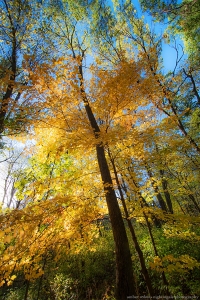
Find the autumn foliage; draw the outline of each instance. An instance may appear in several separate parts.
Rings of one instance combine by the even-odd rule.
[[[42,1],[2,0],[0,13],[3,20],[0,29],[2,41],[5,50],[1,50],[0,73],[1,94],[0,123],[2,167],[9,166],[4,185],[4,194],[0,215],[0,282],[2,299],[111,299],[124,300],[131,296],[165,297],[182,296],[197,297],[200,293],[198,282],[200,262],[199,251],[200,196],[199,183],[200,172],[199,117],[199,58],[195,51],[196,66],[190,58],[182,56],[181,48],[175,45],[176,61],[172,70],[167,73],[162,62],[163,38],[152,32],[131,1],[88,1],[87,6],[85,1]],[[11,139],[27,145],[20,155],[15,155],[8,143]],[[8,182],[12,183],[12,189],[8,188]],[[19,158],[24,162],[20,167]],[[9,201],[6,195],[12,196]]]

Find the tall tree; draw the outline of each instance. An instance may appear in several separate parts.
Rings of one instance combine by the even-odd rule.
[[[18,271],[23,270],[26,280],[42,277],[37,286],[39,294],[47,257],[51,252],[57,255],[74,247],[81,247],[85,237],[88,241],[93,238],[87,232],[102,213],[101,206],[107,205],[115,244],[116,266],[116,299],[124,299],[137,293],[133,278],[132,259],[123,216],[127,219],[148,287],[150,296],[154,294],[149,274],[148,265],[159,272],[170,272],[170,268],[165,268],[167,257],[157,250],[151,229],[152,224],[157,224],[162,236],[165,232],[177,235],[180,230],[183,237],[186,233],[181,231],[181,220],[185,220],[185,231],[192,228],[191,218],[187,214],[199,215],[199,135],[197,130],[199,102],[197,71],[191,71],[187,63],[183,71],[179,66],[179,56],[174,70],[166,75],[162,69],[161,48],[161,40],[153,34],[143,20],[137,16],[132,1],[118,2],[92,1],[85,6],[85,1],[46,1],[39,5],[40,29],[37,21],[30,31],[39,43],[35,50],[30,50],[31,56],[23,56],[25,71],[28,77],[26,94],[33,107],[34,117],[26,110],[30,126],[29,138],[33,138],[36,145],[32,148],[36,155],[31,162],[31,166],[21,171],[21,181],[16,184],[19,199],[26,204],[24,209],[10,211],[7,217],[2,210],[1,216],[2,224],[2,284],[11,284]],[[155,255],[161,255],[151,264],[145,259],[132,226],[131,218],[147,225]],[[109,149],[113,153],[114,165],[109,162]],[[118,197],[119,193],[125,210],[123,215]],[[81,272],[84,273],[85,262],[81,261]],[[14,88],[11,84],[9,91],[14,95]],[[195,260],[191,259],[189,265],[193,268]],[[5,125],[7,111],[2,120]],[[22,58],[18,51],[18,63]],[[163,277],[164,285],[168,281]],[[179,260],[172,258],[172,263]]]
[[[47,53],[41,39],[39,39],[38,31],[40,27],[41,18],[40,4],[36,1],[32,2],[27,0],[17,0],[13,1],[7,0],[1,0],[0,3],[1,11],[0,36],[1,40],[0,57],[0,68],[1,66],[0,77],[1,90],[0,99],[0,134],[3,135],[14,134],[26,130],[26,125],[31,118],[31,111],[33,111],[33,107],[31,106],[32,98],[30,95],[31,86],[29,80],[29,74],[26,68],[27,63],[33,66],[36,61],[42,61]],[[43,53],[41,52],[41,48],[43,48]]]
[[[185,0],[180,2],[175,0],[168,1],[156,0],[150,1],[142,0],[141,3],[142,7],[151,14],[156,20],[161,21],[168,21],[169,26],[170,30],[170,33],[179,34],[184,41],[186,50],[188,52],[190,61],[194,68],[197,62],[199,66],[199,48],[200,38],[199,29],[200,23],[199,25],[200,8],[199,1],[193,0],[195,1],[191,1]]]

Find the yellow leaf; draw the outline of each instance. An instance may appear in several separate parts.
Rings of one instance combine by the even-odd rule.
[[[10,279],[13,281],[17,276],[16,275],[12,275]]]

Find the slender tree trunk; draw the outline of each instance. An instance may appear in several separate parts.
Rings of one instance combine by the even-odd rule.
[[[168,209],[168,210],[172,215],[173,213],[173,208],[170,194],[168,189],[168,185],[167,181],[164,177],[164,170],[160,170],[161,178],[162,186],[166,201]]]
[[[117,200],[115,192],[113,189],[111,176],[105,156],[104,148],[100,146],[96,147],[98,161],[103,183],[109,187],[104,187],[106,195],[106,199],[109,213],[115,242],[116,250],[116,271],[117,299],[121,300],[125,299],[129,296],[136,294],[134,286],[134,280],[133,276],[131,255],[125,228],[123,220],[119,206]]]
[[[146,215],[144,211],[143,210],[143,214],[147,225],[148,230],[152,243],[154,250],[155,255],[159,257],[157,249],[153,235],[151,228],[151,226]],[[131,178],[137,190],[138,191],[136,191],[139,197],[140,201],[141,208],[148,207],[148,205],[142,195],[136,182],[133,178]],[[168,283],[164,272],[162,272],[162,276],[163,284],[165,285],[166,289],[166,293],[169,297],[170,293],[168,289]],[[160,227],[161,223],[156,217],[154,220],[153,219],[155,225]],[[123,197],[123,194],[122,195]]]
[[[159,256],[155,242],[151,228],[151,226],[148,220],[148,218],[145,213],[146,212],[143,212],[144,216],[147,226],[148,230],[151,240],[154,250],[155,255],[158,256]],[[162,280],[165,287],[166,293],[169,297],[170,295],[170,293],[168,289],[168,285],[169,285],[164,272],[163,270],[162,275]],[[141,201],[141,206],[143,209],[143,205]]]
[[[162,90],[162,92],[164,96],[168,102],[169,105],[173,114],[176,118],[176,122],[179,129],[188,141],[193,148],[199,153],[200,153],[200,148],[194,139],[190,136],[186,130],[184,125],[181,120],[174,105],[173,106],[173,102],[169,95],[169,90],[167,90],[167,87],[163,84],[159,78],[156,78],[158,74],[156,72],[151,62],[151,59],[149,55],[145,45],[144,41],[143,39],[142,48],[143,50],[146,55],[149,65],[149,68],[152,74],[155,78]],[[157,106],[158,110],[159,109],[167,115],[168,117],[172,115],[171,114],[167,112],[164,108]],[[195,94],[198,100],[197,90],[196,89]],[[193,86],[195,89],[194,83]]]
[[[149,177],[151,181],[151,184],[155,192],[156,197],[162,210],[166,212],[167,212],[167,207],[165,202],[160,192],[156,182],[153,178],[152,172],[150,167],[146,164],[145,165],[146,169]]]
[[[26,280],[26,287],[25,291],[24,300],[27,300],[28,298],[28,292],[30,284],[30,281]]]
[[[190,214],[189,212],[186,208],[186,213],[184,210],[181,204],[177,198],[176,201],[178,204],[180,208],[184,215],[188,214],[189,216]]]
[[[185,75],[189,78],[190,78],[191,82],[192,82],[194,95],[195,95],[197,99],[198,105],[200,105],[200,95],[199,95],[197,87],[194,79],[192,75],[192,73],[186,73],[185,69],[183,67],[183,71]]]
[[[111,155],[109,148],[108,150],[109,156],[110,158],[115,176],[115,178],[120,195],[120,196],[124,210],[125,215],[129,228],[136,251],[138,254],[142,271],[143,275],[147,288],[149,295],[150,296],[154,296],[153,288],[149,274],[145,264],[145,261],[142,250],[141,249],[137,239],[133,225],[129,217],[129,213],[128,212],[123,194],[119,181],[117,174],[117,172],[114,160]]]
[[[17,49],[16,34],[16,30],[13,23],[9,10],[9,9],[7,4],[5,0],[5,4],[8,15],[9,21],[10,21],[12,38],[12,50],[11,59],[11,68],[12,74],[11,74],[9,79],[9,83],[7,87],[6,91],[1,102],[0,113],[0,135],[4,130],[4,126],[6,115],[7,113],[10,100],[11,97],[13,92],[13,86],[15,81],[17,66]]]
[[[134,281],[131,256],[128,240],[124,223],[115,192],[113,188],[112,180],[110,172],[106,158],[105,153],[104,147],[102,142],[98,141],[99,137],[100,129],[95,118],[86,96],[83,84],[83,78],[82,65],[79,66],[80,83],[80,87],[83,101],[85,106],[85,110],[92,129],[93,129],[94,135],[97,140],[96,150],[97,158],[101,176],[104,186],[105,196],[111,223],[111,225],[115,243],[116,259],[116,300],[127,300],[128,296],[136,295],[136,291]]]
[[[130,168],[128,166],[128,170],[130,174],[130,176],[135,187],[136,191],[135,191],[138,195],[143,204],[143,206],[148,207],[150,206],[148,204],[142,195],[139,189],[139,187],[137,183],[131,174]],[[161,219],[160,221],[156,216],[153,216],[152,218],[155,226],[157,227],[161,227],[162,225]]]
[[[163,191],[167,205],[167,208],[170,213],[173,214],[173,207],[170,194],[168,188],[168,182],[164,176],[165,174],[165,170],[162,168],[160,168],[159,173],[160,171],[161,180]],[[155,148],[158,155],[160,156],[160,155],[158,146],[155,142]],[[160,158],[162,162],[162,158],[160,157]]]
[[[200,212],[200,208],[193,194],[191,193],[188,195],[191,200],[193,203],[195,207],[199,214]]]
[[[42,285],[44,274],[42,274],[42,275],[39,279],[38,289],[37,293],[37,297],[36,300],[39,300],[40,293]],[[47,257],[45,257],[44,260],[42,270],[43,268],[43,272],[44,271],[47,259]]]

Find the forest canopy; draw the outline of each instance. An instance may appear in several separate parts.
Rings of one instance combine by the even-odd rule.
[[[167,298],[186,297],[197,298],[200,294],[199,280],[200,276],[200,231],[199,227],[200,201],[200,138],[199,134],[200,114],[200,51],[200,1],[153,0],[136,2],[132,0],[32,0],[0,0],[0,161],[1,165],[0,184],[1,207],[0,212],[0,298],[7,300],[99,299],[127,300],[145,296],[151,299],[158,297]],[[168,57],[162,57],[171,46],[172,51]],[[169,69],[170,61],[174,61],[173,67]]]

